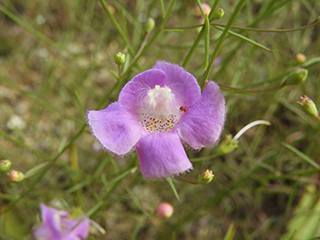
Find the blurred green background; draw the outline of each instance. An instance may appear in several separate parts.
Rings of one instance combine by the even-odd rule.
[[[218,54],[222,61],[213,67],[208,80],[241,89],[262,90],[279,85],[292,70],[298,67],[306,67],[309,73],[306,83],[296,86],[288,86],[277,91],[262,93],[252,96],[224,90],[228,112],[222,141],[228,133],[233,136],[243,127],[254,120],[263,119],[271,122],[271,126],[256,126],[239,138],[239,148],[225,156],[213,157],[217,148],[196,152],[188,150],[189,157],[194,163],[194,170],[182,177],[195,182],[198,174],[209,167],[215,173],[214,181],[207,185],[192,185],[177,178],[173,180],[180,202],[166,180],[145,180],[139,171],[133,171],[138,161],[134,152],[123,158],[114,157],[100,148],[85,123],[85,111],[91,109],[102,109],[117,99],[122,86],[138,73],[151,68],[158,59],[182,65],[200,30],[195,28],[177,32],[158,30],[163,18],[163,13],[168,11],[171,1],[107,0],[110,17],[99,1],[0,0],[0,159],[12,160],[12,168],[27,173],[27,178],[19,183],[11,183],[6,174],[0,174],[0,239],[28,239],[28,234],[40,224],[39,203],[65,208],[79,207],[106,231],[104,236],[97,227],[91,226],[90,239],[282,239],[292,239],[307,240],[319,236],[320,197],[319,190],[319,121],[309,116],[301,110],[296,102],[300,100],[300,96],[307,95],[319,104],[320,76],[320,25],[294,32],[258,32],[233,29],[232,30],[271,49],[271,53],[234,36],[227,35]],[[263,0],[247,0],[242,10],[233,25],[252,28],[281,29],[297,28],[312,22],[319,16],[320,2],[316,0]],[[118,69],[113,60],[114,54],[120,51],[126,53],[127,59],[126,68],[139,50],[145,35],[143,24],[150,17],[155,18],[156,28],[146,37],[146,43],[152,43],[118,83],[110,71],[117,73]],[[194,16],[195,1],[178,1],[174,3],[164,28],[195,26],[200,23]],[[203,37],[185,68],[199,80],[205,69],[205,45]],[[174,215],[168,220],[159,219],[152,214],[157,205],[164,201],[172,204],[175,209]],[[217,5],[225,11],[224,17],[213,22],[226,25],[239,1],[226,0]],[[211,27],[210,55],[214,49],[222,31]],[[299,63],[295,58],[299,52],[307,57],[307,63]],[[110,19],[115,20],[123,32],[123,37]],[[150,42],[155,33],[159,33],[154,41]],[[206,1],[211,6],[215,1]]]

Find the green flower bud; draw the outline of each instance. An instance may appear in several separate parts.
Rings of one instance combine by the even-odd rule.
[[[297,68],[297,69],[290,73],[285,82],[286,85],[297,85],[302,83],[305,82],[306,79],[308,74],[308,70],[306,69],[301,68]]]
[[[153,18],[149,18],[144,24],[143,29],[144,27],[144,29],[147,33],[151,32],[154,28],[155,26],[155,22]]]
[[[299,97],[301,98],[299,102],[298,103],[303,111],[312,116],[320,120],[318,111],[316,106],[314,102],[310,98],[305,95],[304,97]]]
[[[214,176],[212,172],[213,171],[208,169],[206,170],[201,172],[198,176],[198,178],[197,183],[200,184],[205,185],[209,183],[213,180]]]
[[[13,182],[19,182],[23,180],[24,180],[25,176],[21,171],[13,170],[9,173],[9,179]]]
[[[224,10],[220,8],[217,8],[215,12],[213,14],[212,19],[211,17],[210,21],[221,19],[224,15]]]
[[[227,154],[233,151],[239,147],[238,144],[238,140],[233,140],[233,138],[231,134],[227,135],[225,140],[224,140],[219,144],[218,149],[215,155],[216,156],[226,155]]]
[[[9,160],[1,160],[0,163],[0,173],[3,172],[5,172],[10,169],[11,165],[11,161]]]
[[[119,52],[115,54],[114,57],[114,62],[118,65],[122,65],[125,61],[126,58],[124,53],[120,52]]]
[[[306,56],[304,54],[300,53],[296,54],[295,58],[298,63],[301,64],[305,63],[306,61]]]

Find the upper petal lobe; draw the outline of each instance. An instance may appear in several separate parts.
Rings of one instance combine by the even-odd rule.
[[[177,65],[169,63],[162,61],[158,61],[152,69],[159,69],[163,71],[167,77],[166,84],[172,91],[175,94],[177,102],[184,106],[189,106],[199,99],[201,95],[201,90],[198,83],[196,79],[193,75],[186,71],[181,67]]]
[[[163,71],[156,69],[151,69],[137,75],[130,81],[124,86],[119,95],[119,100],[120,105],[129,109],[133,109],[140,106],[148,91],[158,85],[162,87],[165,85],[166,77],[165,73]]]

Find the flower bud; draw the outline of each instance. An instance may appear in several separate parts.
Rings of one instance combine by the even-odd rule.
[[[300,53],[296,54],[295,58],[298,63],[301,64],[305,63],[306,61],[306,56],[304,54]]]
[[[146,32],[149,33],[153,30],[155,26],[155,22],[153,18],[147,18],[149,19],[145,22],[143,27]]]
[[[122,65],[125,61],[126,58],[124,53],[120,52],[119,52],[115,54],[114,58],[114,62],[118,65]]]
[[[25,175],[20,171],[14,170],[12,170],[9,174],[9,179],[13,182],[19,182],[23,180],[24,180]]]
[[[316,117],[314,118],[320,119],[319,116],[317,108],[314,102],[310,98],[305,95],[304,97],[299,97],[301,98],[299,102],[298,103],[303,111],[310,115],[311,116]]]
[[[5,172],[10,169],[11,165],[11,161],[9,160],[1,160],[0,163],[0,173],[3,172]]]
[[[206,16],[208,16],[211,10],[210,6],[209,5],[205,3],[201,3],[201,6],[203,11]],[[203,17],[201,13],[201,11],[199,7],[200,6],[196,6],[194,10],[194,16],[198,19],[203,19]]]
[[[161,218],[170,218],[172,215],[174,211],[174,209],[172,205],[166,202],[164,202],[160,204],[157,207],[155,212],[156,216],[157,216]]]
[[[220,8],[217,8],[215,12],[213,14],[212,19],[211,17],[210,21],[215,20],[221,19],[224,15],[224,10]]]
[[[231,152],[239,147],[238,144],[238,140],[233,140],[232,135],[230,134],[228,135],[227,135],[225,140],[224,140],[219,144],[218,149],[215,155],[216,156],[226,155],[227,154]]]
[[[203,171],[198,175],[198,179],[197,183],[200,184],[205,185],[209,183],[213,180],[214,176],[212,172],[213,171],[208,169],[204,171]]]
[[[297,69],[290,73],[285,82],[286,85],[297,85],[302,83],[305,82],[306,79],[308,74],[308,70],[306,69],[301,68],[297,68]]]

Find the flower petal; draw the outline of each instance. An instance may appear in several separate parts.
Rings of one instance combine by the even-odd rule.
[[[93,134],[107,150],[114,153],[118,155],[123,155],[131,151],[140,138],[141,134],[146,131],[134,117],[130,112],[123,108],[116,102],[109,105],[106,109],[97,111],[88,111],[87,117],[87,121],[91,128]]]
[[[140,163],[142,175],[146,178],[150,178],[152,179],[166,177],[177,175],[186,171],[192,169],[192,165],[189,160],[183,147],[180,139],[177,133],[154,133],[153,134],[149,134],[141,138],[136,148],[137,153]]]
[[[82,220],[84,216],[83,216],[78,219],[75,220],[67,218],[62,218],[61,220],[64,227],[65,232],[69,234],[65,235],[69,237],[65,239],[86,239],[89,234],[89,227],[90,223],[89,219],[85,219],[82,221],[80,220]],[[81,221],[81,222],[75,229],[74,227]]]
[[[42,203],[40,204],[41,210],[41,215],[43,222],[43,224],[37,229],[33,232],[33,234],[34,238],[38,240],[49,239],[60,239],[61,237],[60,220],[60,216],[63,211],[58,210],[53,208],[48,207],[44,204]]]
[[[219,139],[224,126],[226,112],[225,105],[225,101],[218,84],[212,81],[209,81],[206,87],[199,100],[189,109],[187,109],[186,114],[181,118],[177,128],[180,137],[194,149],[200,149],[203,147],[213,147],[217,143]]]
[[[177,102],[184,106],[190,106],[200,98],[201,94],[201,90],[199,85],[195,77],[181,67],[177,65],[162,61],[158,61],[154,66],[153,69],[158,69],[163,70],[167,78],[166,80],[166,84],[172,91],[175,94]]]
[[[137,75],[130,81],[124,86],[119,95],[119,101],[120,105],[129,109],[132,109],[136,107],[139,107],[141,102],[144,98],[149,90],[154,88],[156,84],[163,87],[166,79],[166,75],[163,71],[156,69],[151,69]]]

